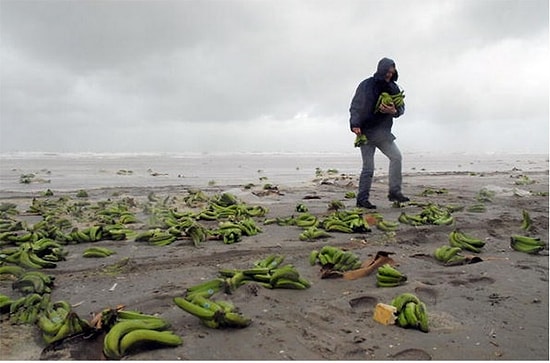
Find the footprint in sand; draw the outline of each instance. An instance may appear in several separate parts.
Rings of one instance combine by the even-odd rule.
[[[454,286],[463,286],[467,287],[476,286],[481,286],[493,284],[495,282],[494,278],[481,276],[482,277],[473,277],[465,279],[458,279],[450,280],[449,283],[450,284]]]
[[[432,358],[430,354],[423,350],[422,349],[410,348],[411,349],[406,349],[394,354],[390,356],[391,359],[398,360],[431,360]]]
[[[431,305],[435,305],[437,302],[437,298],[438,292],[434,289],[430,287],[424,286],[419,286],[414,289],[415,293],[418,297],[421,300]]]

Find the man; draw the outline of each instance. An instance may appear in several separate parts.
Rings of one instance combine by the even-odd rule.
[[[398,75],[394,61],[388,58],[382,58],[379,62],[376,71],[372,77],[366,79],[360,83],[352,100],[350,108],[350,123],[351,131],[357,135],[365,134],[367,142],[360,146],[362,158],[362,169],[359,180],[359,188],[357,198],[357,206],[369,209],[376,209],[376,206],[369,201],[370,192],[374,170],[374,155],[377,147],[389,160],[389,189],[388,200],[402,203],[410,200],[402,194],[401,188],[402,180],[402,155],[394,141],[396,137],[391,132],[394,118],[401,116],[404,112],[404,105],[395,106],[394,104],[386,105],[381,103],[377,110],[375,109],[379,96],[383,91],[393,96],[401,91],[396,83]]]

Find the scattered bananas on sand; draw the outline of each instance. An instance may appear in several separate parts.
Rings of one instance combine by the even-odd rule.
[[[86,248],[83,253],[82,256],[86,258],[104,258],[116,253],[116,252],[108,248],[104,247],[97,246],[93,246],[93,247]]]
[[[461,255],[462,249],[461,247],[444,245],[437,248],[434,252],[434,257],[437,261],[441,262],[446,265],[455,265],[464,264],[467,260],[466,256]]]
[[[402,293],[393,299],[390,304],[396,308],[396,313],[397,317],[396,321],[396,325],[405,328],[413,328],[421,330],[423,332],[429,332],[429,323],[426,305],[415,295],[411,293]]]
[[[454,247],[458,247],[462,249],[477,253],[481,252],[481,248],[485,246],[485,242],[480,239],[470,236],[458,229],[455,229],[449,233],[449,240],[450,246]]]
[[[321,221],[320,226],[328,232],[357,233],[371,232],[370,227],[363,217],[363,211],[359,208],[354,208],[356,209],[336,211],[329,215]]]
[[[542,251],[546,248],[546,244],[538,237],[533,237],[521,235],[512,235],[510,239],[510,245],[513,250],[530,254],[537,254]]]
[[[41,238],[41,240],[24,242],[19,243],[18,246],[6,247],[0,250],[0,259],[7,263],[16,264],[24,268],[33,269],[50,268],[54,268],[58,265],[56,262],[64,260],[67,253],[61,244],[49,238]]]
[[[337,271],[343,272],[358,269],[362,263],[357,255],[350,251],[346,251],[337,247],[326,245],[319,250],[311,250],[309,257],[309,262],[313,267],[318,261],[322,268],[326,270]]]
[[[399,222],[394,222],[383,219],[379,219],[376,223],[376,227],[380,230],[386,232],[391,232],[396,231],[399,226]]]
[[[296,289],[300,290],[309,288],[311,284],[308,280],[300,276],[299,271],[291,264],[282,264],[284,257],[283,255],[270,255],[263,259],[255,262],[254,267],[242,270],[226,269],[219,270],[219,274],[225,278],[224,291],[230,294],[244,284],[253,282],[261,286],[272,289],[277,288]]]
[[[54,285],[55,276],[49,275],[37,270],[27,271],[17,278],[12,284],[12,288],[21,292],[25,294],[29,294],[36,293],[42,295],[51,292]]]
[[[201,323],[210,328],[243,328],[249,326],[253,320],[239,313],[231,302],[225,301],[215,301],[196,294],[192,299],[180,297],[174,297],[173,301],[178,307],[200,319]]]
[[[394,287],[399,286],[405,284],[407,280],[407,276],[389,264],[384,264],[377,269],[376,278],[376,287]]]
[[[110,359],[119,359],[123,357],[139,347],[152,346],[158,347],[159,346],[174,347],[182,344],[183,340],[177,335],[173,331],[167,330],[170,326],[164,319],[134,311],[127,311],[121,310],[117,312],[117,320],[112,324],[104,338],[103,347],[103,352],[106,357]]]
[[[299,235],[299,239],[303,241],[310,241],[322,238],[327,238],[332,236],[327,232],[314,226],[313,226],[306,229]]]

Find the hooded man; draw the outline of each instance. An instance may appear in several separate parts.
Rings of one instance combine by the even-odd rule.
[[[394,141],[396,137],[391,133],[394,118],[401,116],[404,112],[404,105],[396,106],[392,104],[388,105],[381,103],[377,110],[376,107],[379,96],[384,92],[394,96],[400,92],[400,88],[396,83],[398,76],[394,60],[387,58],[382,58],[378,63],[377,69],[373,76],[362,81],[357,88],[350,107],[350,130],[357,135],[365,135],[368,141],[360,146],[362,158],[362,169],[359,180],[359,188],[357,198],[357,206],[369,209],[377,208],[369,200],[370,192],[374,170],[374,155],[377,147],[389,160],[389,189],[388,200],[402,203],[410,200],[402,194],[401,188],[402,180],[402,155]]]

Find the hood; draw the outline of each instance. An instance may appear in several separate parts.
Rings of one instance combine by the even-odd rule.
[[[395,67],[395,62],[391,59],[386,57],[381,59],[378,63],[377,70],[375,74],[374,73],[374,78],[377,80],[384,80],[385,75],[390,67],[393,66]],[[397,68],[396,71],[391,80],[392,82],[396,82],[398,78]]]

